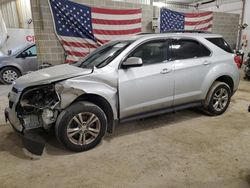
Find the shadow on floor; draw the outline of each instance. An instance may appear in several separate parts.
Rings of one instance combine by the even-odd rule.
[[[167,114],[165,115],[161,115],[153,117],[127,123],[121,124],[116,127],[115,132],[111,135],[107,134],[104,139],[108,142],[118,137],[148,130],[152,129],[156,129],[160,127],[174,125],[181,122],[195,118],[203,117],[203,115],[200,111],[196,109],[186,110],[174,113]],[[6,151],[15,156],[22,159],[27,158],[23,152],[23,148],[21,136],[20,136],[10,129],[12,128],[8,126],[7,130],[7,136],[0,138],[0,151]],[[62,146],[57,140],[54,131],[47,132],[43,131],[38,134],[45,139],[46,143],[46,152],[50,155],[71,155],[75,153],[70,151],[69,151]]]
[[[22,159],[27,159],[23,152],[23,148],[22,141],[20,135],[16,134],[12,129],[11,127],[3,126],[4,125],[0,126],[1,129],[1,134],[6,134],[2,136],[1,135],[0,142],[0,152],[7,152],[14,156],[19,158]],[[4,130],[3,132],[2,130],[3,128]],[[7,129],[8,131],[5,130]]]
[[[115,128],[115,132],[112,134],[107,134],[104,138],[105,141],[109,142],[113,139],[114,139],[118,137],[145,131],[159,128],[160,127],[174,125],[180,122],[183,122],[194,118],[198,118],[204,116],[204,114],[198,109],[192,109],[190,110],[186,110],[174,113],[156,116],[139,120],[130,122],[128,123],[120,124]],[[46,147],[47,153],[48,153],[52,155],[62,155],[71,154],[75,152],[71,152],[66,149],[57,141],[56,137],[52,131],[50,134],[43,134],[43,136],[47,143],[46,142]]]
[[[119,124],[116,128],[114,134],[111,135],[104,139],[108,139],[135,133],[147,130],[159,128],[160,127],[173,125],[187,120],[204,116],[204,114],[198,109],[192,109],[190,110],[186,110],[173,113],[166,114],[152,117],[139,120],[127,123]]]

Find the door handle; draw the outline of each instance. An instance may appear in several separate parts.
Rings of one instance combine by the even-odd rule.
[[[211,64],[211,62],[206,60],[207,61],[202,62],[204,63],[202,64],[206,66]]]
[[[171,72],[173,70],[171,69],[164,68],[160,73],[162,74],[166,74]]]

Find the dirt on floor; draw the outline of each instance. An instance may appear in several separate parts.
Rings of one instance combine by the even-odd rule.
[[[79,153],[73,153],[66,150],[58,143],[53,135],[44,135],[47,141],[45,154],[38,160],[32,160],[23,154],[21,138],[13,132],[9,125],[4,125],[0,126],[0,187],[105,187],[175,187],[187,187],[240,188],[249,187],[250,183],[250,114],[247,110],[250,103],[250,82],[242,81],[239,89],[232,99],[229,109],[224,115],[216,117],[209,117],[200,113],[195,110],[186,110],[173,114],[169,114],[125,124],[119,125],[112,136],[106,136],[102,143],[94,149],[87,152]],[[1,96],[8,87],[0,86],[0,92]],[[1,111],[7,101],[1,101]]]

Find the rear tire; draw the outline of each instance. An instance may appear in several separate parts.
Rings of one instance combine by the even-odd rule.
[[[220,115],[224,113],[227,109],[230,103],[231,97],[231,90],[229,86],[226,83],[217,81],[215,82],[214,82],[209,91],[203,105],[203,109],[206,114],[213,116]]]
[[[58,140],[68,149],[73,151],[80,152],[88,150],[93,148],[100,143],[107,130],[107,119],[105,114],[101,108],[94,104],[89,102],[78,102],[73,104],[63,111],[60,114],[56,123],[55,130],[56,135]]]
[[[13,67],[4,67],[6,68],[2,68],[0,71],[0,81],[4,84],[8,84],[6,85],[12,84],[13,80],[14,81],[21,76],[21,74],[19,70]]]

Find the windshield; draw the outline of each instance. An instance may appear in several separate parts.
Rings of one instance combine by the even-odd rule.
[[[84,68],[92,68],[94,67],[101,68],[105,66],[109,63],[116,57],[129,45],[134,41],[115,41],[104,45],[98,48],[75,65]]]
[[[1,51],[0,49],[0,56],[15,56],[22,52],[24,49],[28,47],[26,43],[25,45],[21,45],[21,46],[14,47],[8,50],[3,50]]]

